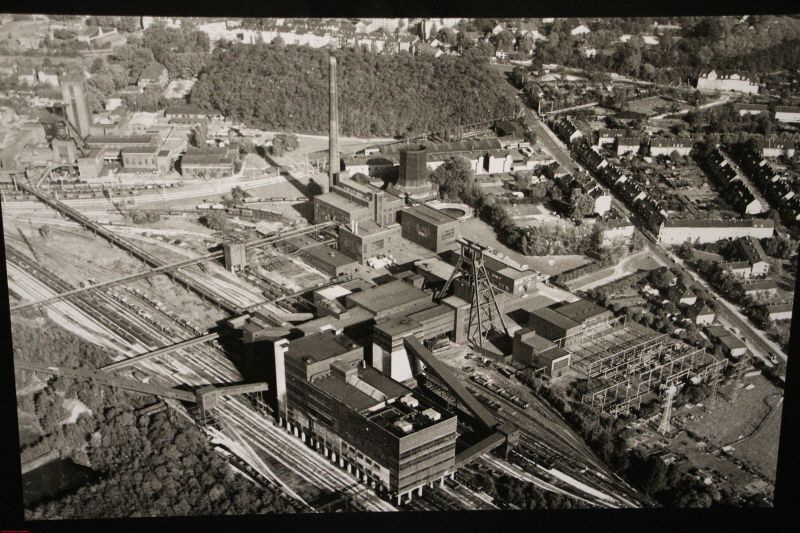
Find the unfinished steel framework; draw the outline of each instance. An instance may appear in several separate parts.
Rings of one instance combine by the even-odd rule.
[[[723,371],[728,361],[723,357],[715,355],[705,350],[687,346],[673,339],[671,344],[666,344],[660,338],[648,343],[649,347],[636,350],[626,349],[627,360],[618,364],[597,377],[596,386],[585,394],[581,400],[596,409],[615,415],[629,414],[632,409],[639,409],[643,403],[658,398],[661,386],[677,386],[691,378],[701,380],[712,386],[718,385],[723,378]]]
[[[494,329],[509,336],[509,332],[495,296],[484,262],[483,252],[488,248],[468,239],[458,239],[461,249],[461,253],[455,268],[439,294],[444,296],[456,277],[460,277],[470,287],[471,297],[467,329],[467,339],[482,349],[489,332]]]
[[[613,415],[628,414],[633,409],[639,409],[642,404],[659,398],[661,389],[673,385],[677,386],[689,378],[701,379],[713,387],[723,380],[723,371],[728,364],[726,358],[687,345],[678,340],[635,323],[616,319],[608,322],[604,328],[587,333],[582,332],[560,345],[569,345],[568,349],[572,354],[572,364],[574,368],[588,377],[592,386],[588,392],[583,395],[582,400],[594,408]]]

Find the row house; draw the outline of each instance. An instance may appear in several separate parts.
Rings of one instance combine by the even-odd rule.
[[[787,177],[779,175],[767,161],[755,152],[749,151],[739,161],[740,166],[756,186],[761,190],[772,205],[777,207],[783,217],[793,220],[800,220],[800,203],[794,192],[792,183]]]
[[[735,208],[745,214],[758,214],[763,212],[768,208],[757,199],[755,194],[743,180],[736,170],[726,157],[721,153],[719,149],[714,149],[709,155],[707,159],[707,165],[711,174],[724,186],[725,195]]]
[[[762,155],[765,157],[774,157],[785,156],[789,158],[793,157],[796,151],[796,142],[793,141],[783,140],[773,137],[769,137],[764,142],[762,149]]]
[[[566,117],[556,120],[553,124],[553,129],[563,142],[568,145],[575,140],[583,136],[581,131],[571,118]]]
[[[656,156],[660,155],[669,156],[674,152],[676,152],[682,156],[688,156],[690,153],[694,145],[694,140],[672,137],[670,138],[654,138],[650,140],[650,156]]]

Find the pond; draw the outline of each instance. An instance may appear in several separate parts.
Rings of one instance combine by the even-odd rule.
[[[43,502],[73,491],[86,484],[97,480],[98,476],[95,471],[90,468],[77,464],[70,459],[60,459],[48,463],[27,473],[22,477],[24,506],[28,508],[35,506]]]

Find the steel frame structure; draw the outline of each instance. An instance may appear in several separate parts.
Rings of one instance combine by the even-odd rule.
[[[495,329],[504,333],[509,337],[509,332],[495,296],[494,290],[485,267],[483,253],[488,248],[468,239],[458,239],[461,249],[461,253],[455,268],[440,292],[440,297],[446,294],[454,279],[459,275],[470,286],[471,298],[467,329],[467,339],[482,349],[490,330]]]

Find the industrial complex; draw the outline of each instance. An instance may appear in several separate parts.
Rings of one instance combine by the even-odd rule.
[[[576,507],[656,507],[656,494],[634,488],[615,466],[619,455],[647,439],[668,447],[699,411],[723,396],[733,403],[746,381],[786,356],[746,326],[745,305],[760,305],[765,327],[791,318],[791,303],[781,299],[789,277],[775,259],[779,223],[751,205],[758,192],[718,147],[702,160],[720,180],[748,191],[742,217],[704,218],[697,214],[709,187],[696,186],[689,219],[635,179],[625,164],[647,145],[646,161],[690,156],[693,142],[655,137],[646,143],[618,128],[596,130],[596,145],[572,117],[540,115],[520,99],[515,115],[402,140],[340,139],[338,63],[332,52],[321,73],[328,76],[328,136],[302,135],[302,150],[275,151],[282,133],[262,132],[174,98],[156,111],[91,110],[92,89],[81,75],[59,80],[60,98],[18,120],[1,132],[0,179],[12,315],[38,324],[51,319],[110,354],[106,365],[51,364],[15,355],[15,367],[29,375],[54,375],[154,397],[157,401],[135,412],[139,421],[169,408],[187,415],[239,475],[313,513],[346,509],[377,511],[522,508],[494,487],[500,480],[566,498]],[[481,201],[445,193],[445,180],[435,181],[456,157]],[[712,92],[727,84],[745,95],[758,93],[752,79],[710,71],[699,76],[698,88]],[[130,90],[164,90],[170,82],[166,66],[153,62]],[[54,454],[23,455],[23,469],[30,472]],[[748,155],[742,166],[755,176],[763,165]],[[740,295],[734,305],[716,296],[723,288]],[[666,181],[666,163],[647,179]],[[228,24],[206,26],[227,35]]]

